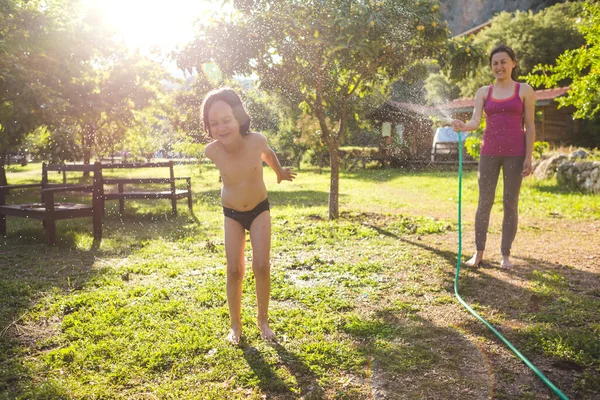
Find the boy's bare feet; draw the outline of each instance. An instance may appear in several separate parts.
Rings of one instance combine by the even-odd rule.
[[[240,342],[241,336],[241,327],[239,328],[234,328],[232,327],[227,337],[227,341],[232,344],[237,346]]]
[[[477,267],[480,265],[483,258],[483,251],[477,251],[473,256],[472,258],[465,262],[465,266],[470,267]]]
[[[275,335],[268,325],[268,322],[260,322],[258,323],[262,339],[265,340],[273,340],[275,339]]]
[[[506,269],[511,269],[515,266],[514,265],[510,260],[509,256],[507,256],[503,255],[502,258],[501,264],[501,268]]]

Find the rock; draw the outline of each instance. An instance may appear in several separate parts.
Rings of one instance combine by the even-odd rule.
[[[558,184],[566,187],[584,192],[597,194],[600,193],[600,162],[579,162],[567,161],[559,165],[556,172]]]
[[[572,160],[583,159],[587,158],[588,154],[588,152],[583,149],[579,149],[574,151],[569,155],[569,159]]]
[[[539,161],[535,163],[533,171],[533,175],[538,179],[548,179],[553,177],[558,165],[567,160],[567,156],[563,154],[555,154]]]
[[[530,10],[536,12],[550,5],[556,3],[556,1],[540,0],[521,0],[517,1],[513,0],[442,0],[439,2],[443,19],[446,20],[453,36],[486,22],[498,13],[502,11],[513,12],[519,10],[525,11]]]

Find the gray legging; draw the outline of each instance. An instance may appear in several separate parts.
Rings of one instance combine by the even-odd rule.
[[[496,188],[501,166],[503,171],[504,192],[503,197],[504,215],[503,219],[501,251],[502,255],[510,255],[511,246],[516,235],[518,222],[518,206],[519,194],[522,181],[522,175],[524,156],[493,156],[481,155],[479,163],[478,179],[479,185],[479,199],[475,222],[475,238],[477,251],[485,250],[488,229],[491,210],[494,202]]]

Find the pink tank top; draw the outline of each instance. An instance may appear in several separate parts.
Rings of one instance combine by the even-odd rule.
[[[490,86],[487,97],[485,101],[484,108],[486,115],[486,127],[484,132],[481,150],[481,155],[500,156],[525,156],[525,137],[522,120],[523,118],[523,102],[519,95],[519,90],[520,84],[517,82],[512,96],[506,99],[497,100],[492,97],[493,85]]]

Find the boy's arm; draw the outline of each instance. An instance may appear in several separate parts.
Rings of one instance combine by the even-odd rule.
[[[205,147],[204,152],[204,156],[214,162],[215,153],[216,149],[213,143],[215,142],[211,142]]]
[[[279,183],[283,180],[287,180],[291,181],[296,177],[296,173],[292,172],[292,168],[284,168],[281,166],[277,156],[273,150],[269,146],[265,137],[261,135],[262,149],[261,156],[264,161],[271,167],[276,174],[278,183]]]

